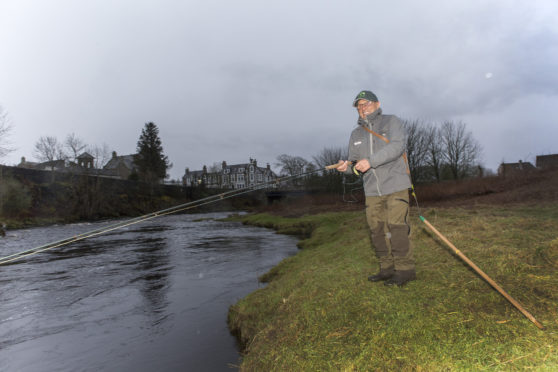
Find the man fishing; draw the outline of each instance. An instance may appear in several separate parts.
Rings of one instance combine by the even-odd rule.
[[[372,282],[383,281],[386,286],[403,286],[408,282],[416,279],[415,265],[412,248],[409,239],[410,227],[407,221],[409,210],[409,189],[411,185],[405,154],[406,133],[402,123],[395,115],[383,115],[377,95],[370,91],[361,91],[354,100],[353,105],[359,113],[358,126],[352,132],[350,138],[348,160],[339,160],[337,170],[341,172],[362,174],[366,199],[366,217],[376,255],[379,259],[380,269],[378,273],[367,278]]]

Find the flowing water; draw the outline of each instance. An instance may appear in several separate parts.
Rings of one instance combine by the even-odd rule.
[[[295,238],[276,234],[272,231],[213,219],[225,217],[226,213],[166,216],[89,239],[34,255],[11,264],[0,265],[0,371],[231,371],[240,361],[235,339],[229,332],[226,323],[228,307],[260,286],[256,278],[281,260],[297,251]],[[0,238],[0,257],[102,227],[106,223],[55,226],[9,231],[5,238]]]

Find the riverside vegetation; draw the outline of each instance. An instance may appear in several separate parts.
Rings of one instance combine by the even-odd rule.
[[[412,241],[415,246],[418,279],[401,288],[394,288],[367,281],[367,276],[376,271],[376,259],[370,246],[364,212],[360,211],[329,212],[290,218],[264,213],[240,217],[244,223],[276,229],[280,233],[301,234],[299,254],[285,260],[260,278],[267,286],[254,292],[230,308],[228,322],[243,347],[241,370],[252,371],[274,370],[279,371],[437,371],[518,370],[557,371],[558,364],[558,202],[542,204],[423,209],[423,215],[451,241],[539,320],[547,328],[542,332],[430,233],[418,218],[416,208],[411,211]]]
[[[8,229],[13,229],[58,223],[65,223],[137,216],[217,194],[221,190],[214,190],[201,187],[196,188],[173,185],[151,184],[143,182],[98,177],[69,173],[40,171],[0,165],[0,226],[6,224]],[[198,208],[194,212],[214,210],[246,210],[261,204],[265,198],[261,192],[235,198],[212,205]]]

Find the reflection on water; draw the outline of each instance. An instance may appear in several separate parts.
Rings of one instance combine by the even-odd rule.
[[[229,306],[258,287],[257,278],[286,256],[296,253],[296,240],[264,229],[242,226],[237,223],[200,219],[200,215],[179,215],[164,217],[35,255],[17,262],[0,266],[0,371],[178,371],[191,370],[214,371],[230,371],[239,360],[236,345],[226,326],[226,314]],[[0,257],[101,227],[102,223],[64,225],[13,231],[0,241]],[[201,217],[222,218],[225,213],[212,213]]]

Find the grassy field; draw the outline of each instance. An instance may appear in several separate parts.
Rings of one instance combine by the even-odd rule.
[[[301,252],[285,260],[260,279],[270,284],[246,297],[230,308],[229,325],[245,347],[241,369],[248,371],[508,371],[520,370],[558,371],[558,204],[553,203],[542,206],[525,206],[423,209],[423,216],[540,321],[547,329],[540,330],[426,230],[414,209],[412,239],[415,249],[418,280],[398,289],[367,281],[367,276],[375,272],[377,263],[370,245],[363,211],[319,214],[290,218],[262,214],[243,217],[246,223],[274,228],[283,233],[298,233],[307,238],[300,242]]]

